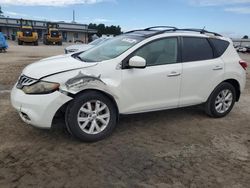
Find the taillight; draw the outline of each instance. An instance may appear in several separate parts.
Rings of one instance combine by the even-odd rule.
[[[239,61],[239,63],[245,71],[246,69],[247,71],[248,63],[244,61]]]

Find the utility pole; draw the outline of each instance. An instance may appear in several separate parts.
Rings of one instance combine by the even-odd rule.
[[[76,23],[75,20],[75,10],[73,10],[73,21],[71,22],[75,24]],[[75,33],[73,33],[73,44],[75,41]]]
[[[73,10],[73,23],[77,23],[75,21],[75,10]]]

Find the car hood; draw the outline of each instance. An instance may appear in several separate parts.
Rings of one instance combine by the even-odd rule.
[[[22,74],[23,74],[29,77],[37,79],[51,75],[59,73],[73,70],[90,67],[97,65],[97,63],[85,63],[70,56],[72,55],[59,55],[61,56],[56,56],[44,59],[29,65],[24,69]]]
[[[84,51],[85,51],[93,47],[94,45],[80,44],[78,45],[72,45],[66,48],[67,51],[71,50]]]

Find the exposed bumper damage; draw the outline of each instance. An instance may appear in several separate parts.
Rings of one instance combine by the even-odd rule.
[[[68,80],[67,81],[65,84],[68,90],[72,90],[70,89],[76,90],[80,90],[90,84],[99,85],[99,84],[103,85],[107,85],[101,80],[101,75],[98,76],[83,74],[80,70],[79,74],[72,78]]]
[[[100,88],[104,87],[106,84],[101,79],[101,75],[97,76],[93,75],[89,75],[85,74],[80,71],[75,77],[71,78],[70,79],[66,81],[65,85],[68,91],[73,91],[75,93],[87,88],[88,87],[90,86]]]

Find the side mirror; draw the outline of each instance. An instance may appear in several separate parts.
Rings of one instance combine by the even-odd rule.
[[[135,56],[131,58],[130,57],[129,63],[129,67],[132,68],[145,68],[146,66],[146,60],[143,58],[139,56]]]

